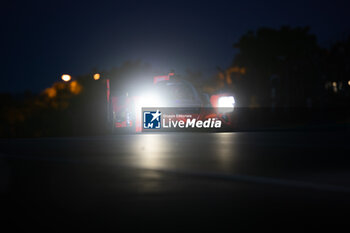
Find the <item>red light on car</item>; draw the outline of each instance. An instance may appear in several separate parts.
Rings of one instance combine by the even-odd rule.
[[[154,85],[155,84],[161,81],[169,80],[169,76],[167,75],[163,75],[165,76],[155,76],[153,80]]]

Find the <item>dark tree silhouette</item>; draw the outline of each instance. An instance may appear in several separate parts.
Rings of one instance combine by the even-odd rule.
[[[231,67],[245,67],[245,77],[237,81],[232,79],[232,85],[238,92],[245,105],[250,105],[252,101],[256,101],[260,106],[304,106],[311,101],[318,89],[322,85],[318,68],[322,50],[317,43],[316,37],[309,33],[309,27],[299,28],[291,28],[286,26],[279,29],[261,28],[254,33],[250,31],[241,37],[234,47],[239,49],[239,53],[236,56]]]

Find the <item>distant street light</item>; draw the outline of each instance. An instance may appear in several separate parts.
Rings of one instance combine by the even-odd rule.
[[[93,79],[95,80],[99,80],[100,79],[100,75],[101,74],[97,73],[93,75]]]
[[[67,82],[71,80],[71,76],[67,74],[63,74],[61,77],[61,79],[65,82]]]

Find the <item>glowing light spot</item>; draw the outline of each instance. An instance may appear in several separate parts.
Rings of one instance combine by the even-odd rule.
[[[97,73],[93,75],[93,79],[95,80],[99,80],[100,79],[100,75],[101,74]]]
[[[71,76],[67,74],[63,74],[61,77],[62,80],[66,82],[70,81],[71,80]]]

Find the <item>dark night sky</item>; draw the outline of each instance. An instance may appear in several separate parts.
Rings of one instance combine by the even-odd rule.
[[[263,26],[277,28],[282,25],[301,26],[311,26],[311,32],[316,34],[321,45],[326,47],[332,41],[339,40],[344,33],[349,33],[350,23],[350,3],[345,1],[308,1],[302,0],[288,1],[264,1],[260,0],[195,2],[165,1],[154,2],[118,1],[105,2],[101,1],[66,1],[20,2],[10,1],[2,5],[1,22],[2,26],[2,76],[0,91],[15,92],[26,90],[40,91],[58,79],[62,73],[77,75],[89,72],[94,68],[104,69],[119,65],[124,61],[140,59],[151,64],[155,69],[165,73],[173,68],[180,73],[189,68],[196,71],[201,70],[208,74],[214,73],[217,66],[226,67],[232,62],[235,52],[231,45],[238,40],[240,36],[249,30],[254,30]]]

